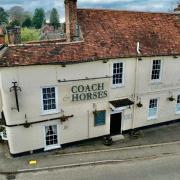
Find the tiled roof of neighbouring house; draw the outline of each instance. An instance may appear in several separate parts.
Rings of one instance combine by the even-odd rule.
[[[136,46],[139,41],[140,45],[142,56],[156,56],[180,55],[180,21],[178,15],[163,13],[154,13],[134,12],[110,10],[78,9],[78,20],[84,39],[82,42],[70,43],[52,43],[52,42],[41,44],[34,44],[11,46],[9,47],[0,60],[0,66],[32,65],[41,64],[71,63],[93,61],[101,59],[117,58],[122,57],[136,57],[137,55]]]

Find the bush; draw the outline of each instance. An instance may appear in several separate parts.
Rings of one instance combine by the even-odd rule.
[[[34,41],[38,41],[40,36],[40,34],[38,30],[34,29],[30,28],[32,29],[26,28],[22,28],[21,31],[21,41],[23,42]]]

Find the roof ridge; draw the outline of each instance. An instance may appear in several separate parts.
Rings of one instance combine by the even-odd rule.
[[[52,44],[57,45],[67,45],[80,44],[84,42],[84,40],[79,40],[81,41],[66,42],[68,41],[62,42],[52,42],[54,41],[47,42],[45,43],[40,41],[33,43],[28,43],[14,44],[9,44],[8,47],[33,47],[38,46],[36,47],[40,46],[39,47],[47,46],[51,44],[52,46]]]
[[[94,11],[107,11],[120,12],[135,13],[140,13],[155,14],[165,14],[174,15],[174,12],[152,12],[144,11],[132,10],[114,9],[100,8],[78,8],[78,10],[85,10],[89,11],[87,10]]]

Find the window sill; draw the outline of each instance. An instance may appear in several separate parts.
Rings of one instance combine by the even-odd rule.
[[[112,89],[121,88],[125,87],[125,85],[121,84],[117,85],[112,85]]]
[[[56,146],[45,147],[44,150],[45,151],[54,150],[52,149],[57,149],[61,148],[61,145],[54,145]]]
[[[148,120],[157,120],[157,116],[153,117],[148,117]]]
[[[51,115],[61,113],[57,110],[55,111],[47,111],[49,112],[43,111],[41,114],[41,116]]]
[[[97,125],[94,125],[94,127],[101,127],[107,125],[105,124],[101,124]]]
[[[180,115],[180,111],[175,113],[176,115]]]
[[[151,80],[150,85],[159,85],[163,84],[160,80],[158,81],[152,81]]]

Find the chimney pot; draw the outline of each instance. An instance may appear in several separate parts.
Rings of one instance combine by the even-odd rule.
[[[7,31],[9,44],[20,44],[21,42],[21,28],[18,26],[14,26],[16,27],[11,27],[7,28]]]

